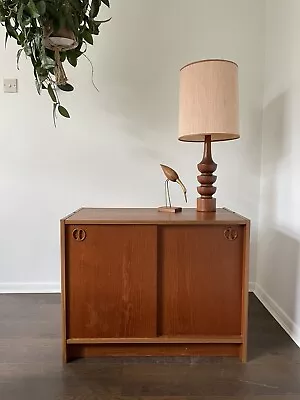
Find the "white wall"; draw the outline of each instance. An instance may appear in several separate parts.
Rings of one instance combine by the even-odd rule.
[[[300,0],[267,0],[266,53],[262,161],[261,198],[259,234],[257,283],[256,292],[263,302],[297,342],[300,346],[300,218],[299,214],[300,194],[300,153],[300,73],[300,27],[299,23],[300,9]]]
[[[159,162],[167,163],[178,170],[189,191],[189,206],[194,206],[196,199],[196,164],[201,160],[202,144],[181,144],[177,140],[178,90],[178,71],[185,63],[204,58],[228,58],[236,61],[240,67],[241,117],[241,140],[214,145],[215,160],[218,164],[218,205],[229,207],[252,219],[252,252],[251,281],[255,280],[255,260],[258,218],[263,71],[265,3],[260,0],[166,0],[159,2],[159,7],[146,0],[111,1],[112,21],[103,28],[94,48],[89,51],[95,70],[95,79],[101,93],[96,92],[91,84],[89,64],[83,58],[78,69],[68,68],[69,80],[76,85],[76,92],[61,97],[72,115],[71,121],[60,119],[57,130],[53,128],[50,103],[46,94],[41,98],[36,94],[29,63],[22,59],[20,73],[15,70],[15,46],[11,41],[6,51],[0,46],[0,77],[17,77],[19,81],[19,93],[15,95],[0,93],[0,112],[1,122],[0,135],[1,253],[0,291],[41,290],[56,290],[59,286],[59,219],[80,206],[111,207],[117,206],[130,207],[160,206],[164,201],[163,180]],[[174,202],[183,204],[180,188],[172,187]],[[5,31],[1,30],[0,44],[4,38]]]

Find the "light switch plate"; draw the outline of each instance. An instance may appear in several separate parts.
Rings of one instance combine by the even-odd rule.
[[[17,93],[18,89],[17,84],[17,79],[4,79],[4,83],[3,88],[4,86],[4,92],[7,93]]]

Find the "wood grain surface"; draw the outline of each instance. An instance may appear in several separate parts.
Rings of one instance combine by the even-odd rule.
[[[76,339],[68,339],[66,344],[117,344],[115,343],[122,344],[180,344],[184,343],[193,344],[217,344],[224,343],[233,344],[242,343],[242,337],[240,336],[213,337],[195,336],[193,338],[192,334],[191,336],[177,336],[173,338],[168,336],[162,336],[155,338],[94,338],[84,339],[80,338]]]
[[[157,275],[156,226],[121,226],[81,225],[80,229],[85,230],[86,238],[82,241],[75,241],[72,232],[79,227],[69,224],[66,228],[66,275],[67,321],[67,338],[136,337],[151,337],[156,336],[156,318],[157,296],[156,287]]]
[[[223,235],[228,226],[208,226],[204,228],[193,226],[165,226],[159,228],[158,233],[159,252],[158,281],[160,282],[158,290],[159,304],[158,309],[160,314],[158,327],[160,334],[169,336],[182,335],[241,335],[242,280],[243,247],[243,227],[234,226],[237,236],[236,240],[229,240]]]
[[[247,360],[248,345],[248,312],[249,290],[249,267],[250,245],[250,221],[247,222],[244,228],[244,237],[243,250],[242,283],[243,281],[242,290],[242,327],[241,331],[243,339],[243,344],[240,349],[240,358],[244,364]]]
[[[87,357],[116,356],[187,356],[191,355],[196,356],[238,356],[241,345],[239,344],[229,344],[225,343],[219,344],[190,344],[184,343],[182,344],[104,344],[90,344],[68,345],[68,353],[71,360],[76,358]]]
[[[66,324],[66,300],[65,279],[65,275],[66,269],[65,262],[66,258],[65,251],[65,227],[64,220],[60,220],[60,238],[61,260],[61,319],[62,323],[61,327],[62,333],[61,337],[62,339],[62,359],[64,363],[67,362],[67,348],[66,344],[67,336],[66,329],[67,331]]]
[[[196,209],[192,209],[184,208],[181,213],[171,214],[159,212],[156,208],[126,208],[121,209],[113,208],[82,208],[64,220],[66,224],[148,224],[161,225],[172,224],[176,225],[181,224],[189,225],[190,224],[205,224],[239,224],[244,225],[248,219],[226,209],[219,209],[215,212],[209,213],[197,212]]]

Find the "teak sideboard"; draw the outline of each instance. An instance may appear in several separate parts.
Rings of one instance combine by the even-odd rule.
[[[63,330],[63,357],[65,362],[80,357],[107,356],[131,356],[200,355],[238,356],[245,363],[247,355],[248,275],[249,239],[250,221],[228,209],[218,209],[216,213],[200,213],[193,209],[185,209],[179,214],[161,213],[154,209],[101,209],[83,208],[61,220],[62,298]]]

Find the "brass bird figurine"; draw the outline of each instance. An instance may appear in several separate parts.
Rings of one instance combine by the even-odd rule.
[[[166,178],[165,185],[165,193],[166,205],[165,207],[161,207],[160,206],[159,211],[172,212],[178,212],[182,211],[182,207],[172,207],[169,188],[169,181],[175,182],[179,184],[183,191],[184,196],[186,203],[187,201],[187,192],[186,188],[180,179],[176,171],[171,168],[168,166],[161,164],[160,165],[161,167],[167,179]]]

